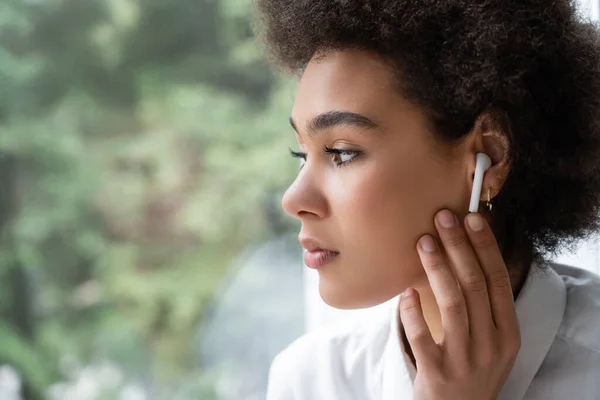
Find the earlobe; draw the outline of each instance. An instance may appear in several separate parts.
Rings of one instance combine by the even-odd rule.
[[[505,183],[510,169],[509,149],[506,136],[500,134],[495,135],[489,135],[485,147],[487,147],[488,151],[496,153],[490,156],[492,159],[492,165],[486,172],[484,177],[482,194],[479,200],[488,202],[488,190],[492,199],[498,195]]]
[[[472,188],[469,210],[471,212],[477,212],[478,210],[480,198],[482,193],[482,189],[485,172],[491,167],[492,162],[490,158],[487,154],[483,153],[477,153],[476,158],[476,164]]]

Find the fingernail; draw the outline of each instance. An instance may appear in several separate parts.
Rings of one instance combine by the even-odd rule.
[[[469,214],[467,218],[467,223],[471,230],[475,232],[478,232],[484,229],[485,224],[481,215],[480,214],[472,213],[474,214]]]
[[[444,210],[439,213],[438,214],[438,220],[441,226],[445,228],[450,228],[454,226],[455,222],[455,218],[453,214],[449,211],[448,210]]]
[[[431,236],[427,235],[426,235],[421,238],[420,243],[421,247],[424,251],[429,253],[435,251],[436,247],[436,246],[435,242]]]
[[[409,287],[403,292],[401,296],[402,298],[406,298],[412,296],[414,294],[415,290],[411,287]]]

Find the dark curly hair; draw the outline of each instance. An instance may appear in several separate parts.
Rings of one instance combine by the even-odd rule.
[[[313,56],[332,50],[366,50],[380,57],[390,65],[398,78],[398,90],[425,111],[438,137],[451,141],[459,140],[468,133],[479,115],[490,110],[496,110],[496,122],[509,134],[511,171],[504,186],[496,198],[491,221],[507,264],[527,265],[532,261],[542,262],[548,256],[596,231],[599,227],[600,181],[600,43],[597,26],[581,17],[574,2],[566,0],[256,0],[259,34],[265,41],[272,60],[285,70],[300,75]]]

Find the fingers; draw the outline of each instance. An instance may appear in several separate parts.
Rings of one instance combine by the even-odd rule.
[[[443,249],[432,236],[426,235],[421,238],[417,247],[422,263],[441,314],[444,336],[443,345],[439,350],[447,353],[456,362],[467,361],[473,355],[487,360],[499,345],[505,350],[520,347],[520,337],[518,321],[514,305],[512,289],[507,268],[491,228],[480,214],[470,214],[466,217],[464,230],[456,217],[445,209],[436,215],[436,226]],[[416,326],[425,322],[417,321]]]
[[[440,248],[433,237],[429,235],[425,235],[420,240],[417,247],[421,260],[435,298],[440,310],[444,334],[444,342],[452,352],[456,351],[465,354],[468,348],[468,344],[469,332],[467,311],[464,298],[460,290],[453,272]]]
[[[400,303],[400,315],[406,336],[414,355],[417,365],[417,369],[425,368],[429,367],[431,363],[435,363],[439,357],[440,351],[432,336],[424,318],[420,302],[419,292],[409,287],[403,294]]]
[[[486,278],[492,316],[496,328],[504,335],[519,336],[518,322],[514,305],[513,294],[508,272],[497,243],[492,231],[486,221],[480,214],[474,213],[467,215],[465,220],[469,237]]]
[[[494,325],[491,314],[490,300],[488,295],[486,277],[465,231],[453,213],[447,210],[443,210],[436,215],[435,224],[445,249],[447,257],[453,269],[465,300],[468,318],[469,331],[471,340],[476,348],[483,348],[482,346],[490,345],[493,339]]]

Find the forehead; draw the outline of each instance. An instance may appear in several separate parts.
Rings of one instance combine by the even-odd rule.
[[[391,68],[384,62],[372,54],[360,51],[332,51],[318,59],[314,58],[309,62],[298,84],[292,115],[295,121],[302,125],[304,120],[324,112],[334,110],[354,112],[377,119],[381,119],[382,115],[391,107],[397,106],[401,99],[395,88],[397,88]]]

